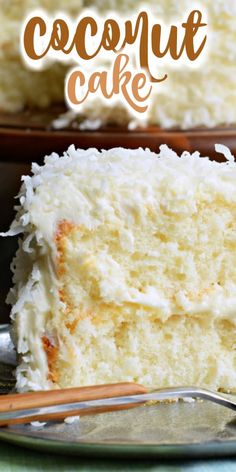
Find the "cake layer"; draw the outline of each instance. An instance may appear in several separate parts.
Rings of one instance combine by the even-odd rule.
[[[164,322],[157,317],[154,310],[146,310],[141,307],[126,307],[124,315],[121,310],[104,307],[103,312],[99,313],[99,320],[96,313],[80,313],[73,322],[61,320],[59,340],[55,337],[43,337],[44,346],[49,362],[49,377],[55,384],[65,388],[73,386],[109,383],[125,381],[134,381],[153,388],[159,388],[171,386],[181,386],[198,385],[216,390],[231,391],[235,390],[235,324],[225,320],[214,320],[205,316],[194,317],[173,315]],[[58,331],[58,325],[53,320],[47,324],[49,333]]]
[[[15,287],[10,295],[17,347],[21,360],[17,373],[17,385],[19,390],[65,387],[125,380],[131,380],[157,387],[195,384],[215,389],[236,390],[236,165],[228,151],[229,162],[219,164],[186,152],[180,158],[164,145],[159,155],[143,150],[112,149],[101,153],[94,149],[83,151],[71,147],[61,158],[55,154],[46,158],[44,166],[33,165],[33,177],[24,177],[17,217],[11,228],[10,234],[25,233],[13,266]]]

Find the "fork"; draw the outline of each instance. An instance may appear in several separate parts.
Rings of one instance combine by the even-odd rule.
[[[185,387],[158,389],[149,391],[141,385],[126,382],[128,383],[123,383],[64,389],[48,391],[17,394],[4,395],[0,397],[0,426],[19,423],[26,423],[34,421],[40,421],[61,420],[69,416],[85,415],[132,408],[152,402],[159,402],[189,398],[202,399],[213,402],[236,411],[236,401],[230,397],[204,389],[196,387]]]

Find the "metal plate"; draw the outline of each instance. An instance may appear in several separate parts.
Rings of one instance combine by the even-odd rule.
[[[139,407],[131,410],[95,415],[81,418],[79,422],[72,424],[59,423],[51,422],[37,428],[31,425],[19,425],[0,429],[0,439],[19,445],[35,449],[67,454],[95,456],[103,456],[164,457],[168,458],[175,457],[196,457],[236,455],[236,416],[234,412],[212,403],[195,401],[191,403],[171,403]],[[13,387],[12,367],[0,363],[0,392],[4,393]],[[11,346],[6,337],[6,327],[0,334],[0,360],[6,360],[9,351],[9,362],[13,361]]]

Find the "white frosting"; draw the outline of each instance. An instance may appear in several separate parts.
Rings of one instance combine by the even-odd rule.
[[[67,417],[64,419],[64,423],[69,424],[69,425],[72,424],[78,423],[80,420],[80,416],[70,416],[68,417]]]
[[[161,146],[160,154],[156,155],[148,150],[127,150],[119,148],[101,152],[94,149],[76,151],[73,145],[61,158],[54,153],[45,158],[45,165],[41,167],[36,164],[32,165],[33,177],[23,177],[17,216],[8,234],[24,233],[24,239],[14,263],[14,288],[8,299],[13,304],[12,313],[15,324],[18,352],[23,356],[17,374],[19,390],[45,388],[52,387],[51,382],[47,380],[48,369],[46,355],[42,348],[41,337],[46,334],[45,327],[48,312],[55,313],[64,308],[59,298],[55,266],[57,258],[55,236],[59,223],[64,220],[88,230],[98,230],[103,225],[114,225],[120,235],[120,244],[132,255],[134,251],[135,236],[130,228],[136,219],[145,225],[148,211],[155,211],[159,207],[173,219],[193,217],[197,211],[196,201],[202,201],[209,206],[218,199],[225,202],[225,213],[219,217],[215,215],[213,230],[216,236],[222,232],[221,227],[228,222],[227,204],[234,209],[236,202],[236,165],[227,150],[226,154],[230,161],[223,163],[212,162],[196,153],[192,156],[186,152],[180,158],[166,146]],[[125,269],[104,250],[96,255],[79,245],[70,248],[72,242],[68,240],[68,250],[72,250],[74,267],[91,265],[93,277],[97,277],[100,301],[117,306],[129,304],[156,310],[160,319],[165,320],[172,314],[200,316],[206,313],[214,318],[226,318],[236,324],[236,283],[228,280],[224,287],[214,284],[210,291],[196,299],[185,290],[173,291],[171,287],[164,287],[163,291],[152,285],[147,286],[142,290],[127,285]],[[179,273],[188,275],[197,280],[196,267],[190,251],[185,259],[180,259]],[[181,252],[176,241],[166,243],[164,257],[181,257]],[[162,250],[152,251],[145,247],[145,257],[160,266]],[[199,241],[207,241],[207,235],[203,233]],[[219,152],[226,151],[218,146]],[[167,294],[175,293],[174,297]]]

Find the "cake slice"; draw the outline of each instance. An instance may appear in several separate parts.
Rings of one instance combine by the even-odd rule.
[[[95,149],[77,150],[73,146],[61,157],[54,153],[46,158],[43,167],[33,164],[31,177],[23,177],[16,217],[8,234],[24,233],[12,265],[14,286],[7,299],[12,305],[13,331],[19,357],[17,372],[17,389],[21,391],[79,386],[124,381],[133,381],[153,387],[196,385],[217,390],[236,391],[236,164],[228,151],[229,161],[221,164],[186,152],[180,157],[164,145],[158,155],[143,149],[131,150],[119,148],[100,152]]]

